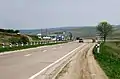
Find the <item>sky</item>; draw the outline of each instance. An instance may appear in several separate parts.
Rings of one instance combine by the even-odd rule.
[[[120,0],[0,0],[0,28],[19,29],[32,29],[51,28],[57,27],[74,26],[95,26],[100,22],[104,20],[104,21],[108,21],[111,24],[120,24]]]

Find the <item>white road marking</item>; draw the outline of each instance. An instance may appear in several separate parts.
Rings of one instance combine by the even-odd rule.
[[[61,49],[63,46],[60,46]]]
[[[95,76],[97,74],[92,74],[90,75]]]
[[[58,49],[55,47],[53,48],[51,49]]]
[[[28,55],[23,55],[26,56],[31,56],[33,54],[26,54]]]
[[[27,79],[34,79],[35,78],[46,70],[59,62],[74,52],[85,45],[84,43],[83,45],[81,45],[67,54],[65,55],[64,56],[53,63],[49,65],[40,71],[29,78]]]
[[[41,48],[39,49],[49,47],[47,46],[39,46],[41,47],[32,48],[24,49],[12,51],[5,52],[1,52],[0,55],[10,54],[13,53],[25,51],[36,49]]]
[[[44,50],[41,52],[46,52],[48,50]]]

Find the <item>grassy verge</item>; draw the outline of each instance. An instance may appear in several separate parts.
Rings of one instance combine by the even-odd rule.
[[[54,43],[42,44],[34,45],[30,45],[26,46],[28,45],[22,46],[15,47],[17,46],[10,47],[6,47],[4,48],[0,47],[0,54],[1,52],[12,51],[24,49],[37,47],[41,46],[52,45],[59,44],[66,43],[68,42],[56,42],[58,43]]]
[[[120,41],[116,46],[116,43],[114,42],[111,42],[107,43],[101,44],[100,49],[100,53],[98,53],[100,54],[96,53],[96,48],[94,48],[94,51],[93,49],[95,57],[98,62],[102,68],[105,72],[108,77],[110,78],[108,79],[120,79],[120,45],[119,47]]]

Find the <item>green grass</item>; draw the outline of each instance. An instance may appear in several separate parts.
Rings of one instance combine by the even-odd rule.
[[[54,43],[42,44],[34,45],[30,45],[26,46],[28,45],[24,46],[20,46],[16,47],[17,46],[9,47],[8,46],[4,48],[0,47],[0,54],[1,52],[12,51],[24,49],[37,47],[42,46],[49,45],[53,45],[57,44],[68,43],[66,42],[56,42],[58,43]]]
[[[100,54],[96,53],[96,48],[94,48],[93,52],[94,50],[94,54],[96,59],[99,63],[101,67],[102,67],[106,74],[109,78],[110,79],[120,79],[120,46],[119,48],[120,41],[119,44],[118,43],[116,47],[116,43],[112,42],[111,43],[109,42],[110,43],[101,44],[100,49],[100,53],[98,53]]]

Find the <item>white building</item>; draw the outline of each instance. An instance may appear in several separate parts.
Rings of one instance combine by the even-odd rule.
[[[42,38],[42,34],[37,34],[38,38]]]

